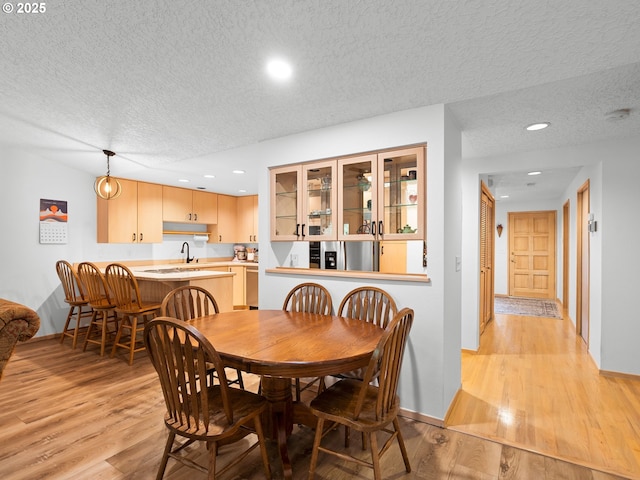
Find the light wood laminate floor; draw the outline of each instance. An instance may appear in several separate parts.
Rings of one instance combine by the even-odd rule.
[[[144,354],[138,355],[130,368],[122,358],[101,357],[93,351],[72,350],[68,344],[60,345],[57,338],[19,344],[6,369],[0,384],[0,478],[7,480],[59,479],[70,480],[145,480],[155,478],[166,436],[163,420],[164,404],[156,374]],[[402,418],[401,423],[413,471],[406,474],[396,444],[382,459],[384,479],[438,479],[483,480],[537,479],[612,480],[621,478],[589,468],[543,456],[496,442]],[[295,427],[289,445],[295,480],[306,479],[313,432],[305,427]],[[372,471],[320,454],[316,479],[372,479]],[[263,479],[259,455],[256,450],[238,469],[226,477],[230,479]],[[170,460],[165,480],[201,480],[207,476]],[[274,480],[283,477],[273,444],[268,443]],[[190,456],[203,461],[207,453],[202,445],[190,447]],[[257,388],[257,379],[247,374],[244,381],[251,390]],[[351,441],[352,453],[362,453],[357,434]],[[333,442],[342,444],[344,432],[337,430],[331,434]],[[220,462],[224,461],[226,449],[220,449]]]
[[[449,413],[446,426],[451,430],[471,434],[633,478],[640,478],[640,380],[602,376],[588,354],[586,344],[575,334],[575,328],[569,319],[562,320],[498,314],[482,334],[481,345],[478,353],[462,353],[462,389]]]

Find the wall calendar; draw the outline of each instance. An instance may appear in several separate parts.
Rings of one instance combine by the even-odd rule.
[[[39,225],[40,239],[40,244],[66,244],[68,239],[68,218],[67,201],[63,201],[44,199],[40,199],[40,221]]]

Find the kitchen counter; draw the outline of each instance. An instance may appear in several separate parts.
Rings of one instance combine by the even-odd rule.
[[[214,262],[212,263],[173,264],[160,264],[135,266],[129,267],[138,281],[142,297],[154,301],[162,301],[168,292],[178,287],[188,285],[202,287],[212,293],[221,312],[233,311],[233,284],[236,273],[228,271],[227,264],[232,262]]]

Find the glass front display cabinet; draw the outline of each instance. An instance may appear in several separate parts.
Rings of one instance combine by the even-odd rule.
[[[312,241],[335,240],[335,224],[337,197],[335,177],[336,161],[324,161],[278,168],[271,170],[271,241],[292,241],[301,240]]]
[[[426,200],[425,187],[425,147],[416,147],[369,155],[339,159],[338,164],[339,186],[339,222],[338,240],[408,240],[425,239],[425,204]]]

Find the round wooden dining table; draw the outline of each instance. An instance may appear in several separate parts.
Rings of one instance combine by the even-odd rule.
[[[345,372],[366,366],[383,332],[380,327],[363,321],[344,317],[278,310],[237,310],[197,318],[190,321],[211,343],[228,366],[262,376],[261,394],[267,398],[271,407],[268,417],[264,418],[265,430],[273,439],[277,440],[285,478],[293,478],[286,442],[295,424],[304,424],[315,427],[315,418],[304,404],[292,400],[291,378],[317,377]]]

